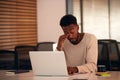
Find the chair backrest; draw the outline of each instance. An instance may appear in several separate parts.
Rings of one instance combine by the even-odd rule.
[[[5,69],[3,70],[8,69],[15,69],[16,65],[15,67],[15,52],[14,51],[6,50],[0,50],[0,69]],[[11,65],[10,66],[10,64],[11,64]]]
[[[106,66],[106,70],[110,70],[110,63],[109,56],[107,48],[107,45],[105,43],[99,42],[98,43],[98,65],[105,65]]]
[[[120,42],[116,42],[118,43],[119,50],[120,52]]]
[[[102,57],[101,55],[103,61],[105,58],[107,59],[107,63],[106,63],[108,67],[108,71],[109,69],[112,70],[119,70],[120,68],[120,58],[119,49],[117,43],[117,41],[116,40],[108,39],[100,39],[102,40],[98,40],[98,44],[100,45],[101,44],[104,46],[101,53],[102,55]],[[98,52],[100,50],[98,47]],[[99,58],[100,56],[98,56],[98,60]],[[106,57],[103,57],[105,56],[106,54]],[[103,60],[103,58],[104,58],[104,59]]]
[[[39,42],[37,45],[37,51],[53,51],[53,44],[55,44],[55,42]]]
[[[21,69],[20,67],[20,65],[24,64],[23,65],[23,67],[24,67],[26,68],[21,68],[24,69],[31,69],[31,64],[29,55],[29,51],[36,51],[36,46],[24,45],[18,45],[20,46],[16,46],[15,49],[16,54],[17,58],[17,64],[16,62],[17,66],[17,69]],[[26,65],[27,65],[28,66],[26,66]]]
[[[28,59],[29,57],[29,51],[35,51],[36,49],[36,47],[34,46],[24,45],[20,45],[15,47],[15,51],[17,54],[20,60],[22,58]]]

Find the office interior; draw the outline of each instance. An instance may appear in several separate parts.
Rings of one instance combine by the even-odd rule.
[[[63,32],[59,25],[59,21],[62,16],[66,14],[72,14],[77,17],[78,23],[80,28],[80,32],[90,33],[94,34],[97,38],[99,40],[114,40],[107,43],[105,44],[108,46],[113,43],[113,44],[115,48],[117,44],[117,49],[118,53],[111,55],[117,57],[117,64],[116,62],[118,68],[115,67],[113,70],[117,70],[118,72],[120,69],[120,34],[119,29],[120,24],[119,22],[120,12],[119,7],[120,9],[120,1],[118,0],[0,0],[0,58],[0,69],[3,70],[15,69],[16,70],[21,69],[30,70],[32,69],[29,58],[29,54],[28,54],[30,50],[37,51],[38,49],[39,44],[45,45],[44,46],[44,48],[49,50],[55,50],[55,47],[52,46],[57,44],[59,36],[64,33]],[[110,65],[112,64],[107,64],[110,60],[105,60],[108,62],[104,64]],[[112,70],[113,69],[108,68],[108,70]],[[113,45],[112,48],[113,50]]]

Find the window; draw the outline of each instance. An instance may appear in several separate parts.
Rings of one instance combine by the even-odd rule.
[[[120,15],[119,16],[120,12],[120,0],[66,0],[68,1],[68,5],[66,5],[70,7],[67,7],[68,13],[72,13],[74,15],[78,18],[78,24],[80,24],[81,33],[82,32],[86,32],[94,34],[99,39],[117,39],[115,40],[120,41],[120,33],[119,28],[120,30],[120,25],[119,21]],[[72,9],[69,8],[73,7],[72,8]],[[73,11],[68,11],[71,10]],[[72,4],[69,4],[70,3]]]
[[[36,16],[36,0],[0,0],[0,49],[15,49],[13,48],[17,45],[36,45],[37,41],[37,26],[36,19],[37,21]]]

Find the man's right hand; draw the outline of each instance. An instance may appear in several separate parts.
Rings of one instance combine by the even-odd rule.
[[[60,51],[62,50],[62,47],[66,38],[69,36],[67,35],[61,35],[59,38],[58,45],[57,46],[57,50]]]

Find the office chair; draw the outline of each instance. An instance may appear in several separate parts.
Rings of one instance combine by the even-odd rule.
[[[105,62],[106,65],[108,70],[115,71],[113,70],[118,71],[120,70],[120,56],[119,52],[120,54],[119,50],[118,45],[116,40],[108,39],[100,39],[102,40],[98,40],[98,45],[103,45],[102,52],[101,51],[102,56],[100,57],[102,57],[101,62],[103,59],[103,62],[106,57],[106,60],[108,62]],[[98,50],[100,50],[99,47]],[[99,55],[98,58],[99,60]],[[103,56],[107,56],[105,57]],[[98,63],[99,65],[99,62]]]
[[[106,70],[111,70],[110,65],[111,65],[110,62],[109,56],[107,48],[107,45],[106,44],[102,42],[98,42],[98,66],[101,65],[105,65],[106,66]]]
[[[29,51],[36,51],[36,46],[22,45],[17,46],[15,47],[16,57],[17,70],[31,70],[32,69],[29,55]]]
[[[117,42],[119,50],[120,52],[120,42]]]
[[[53,51],[53,44],[55,44],[55,42],[39,42],[37,45],[37,51]]]
[[[16,68],[15,61],[15,52],[14,51],[6,50],[0,50],[0,69],[7,70],[12,70]]]

